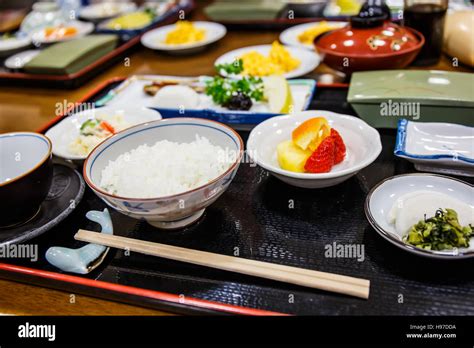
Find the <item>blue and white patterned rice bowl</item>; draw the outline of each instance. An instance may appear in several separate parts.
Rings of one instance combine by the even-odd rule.
[[[203,213],[205,208],[214,202],[229,186],[237,171],[243,154],[243,142],[240,136],[231,128],[223,124],[209,120],[193,118],[175,118],[145,123],[125,130],[104,141],[93,150],[85,161],[83,173],[86,182],[95,193],[111,207],[124,214],[137,219],[144,219],[153,226],[164,229],[174,229],[183,227],[192,223],[199,219]],[[168,196],[152,198],[131,198],[118,196],[110,193],[99,186],[103,169],[119,156],[141,145],[146,144],[150,146],[161,140],[166,140],[179,143],[195,141],[196,134],[205,137],[214,145],[220,146],[228,152],[235,154],[229,167],[223,174],[204,185],[185,192]]]

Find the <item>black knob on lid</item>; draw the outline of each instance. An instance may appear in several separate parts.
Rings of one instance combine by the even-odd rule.
[[[391,15],[389,7],[386,4],[384,0],[367,0],[362,6],[359,14],[350,18],[351,26],[358,28],[370,28],[380,26],[384,23],[383,22],[389,19]]]

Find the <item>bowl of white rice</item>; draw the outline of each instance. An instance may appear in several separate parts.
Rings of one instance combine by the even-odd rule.
[[[172,118],[143,124],[129,128],[112,136],[94,148],[84,163],[83,175],[88,186],[111,207],[124,214],[139,219],[144,219],[153,226],[164,229],[177,229],[188,225],[201,218],[205,208],[214,202],[227,188],[236,174],[243,152],[243,140],[232,128],[220,123],[203,119],[191,118]]]

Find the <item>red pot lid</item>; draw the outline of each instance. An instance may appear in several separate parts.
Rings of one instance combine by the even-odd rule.
[[[355,56],[367,56],[390,55],[411,50],[417,47],[423,39],[412,30],[406,27],[402,27],[389,21],[384,21],[382,25],[369,28],[363,28],[355,27],[350,24],[343,28],[329,32],[317,39],[315,44],[317,49],[323,52],[329,52],[340,55]]]

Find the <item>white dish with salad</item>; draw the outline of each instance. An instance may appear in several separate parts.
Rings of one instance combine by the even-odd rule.
[[[159,112],[143,107],[104,107],[100,108],[89,109],[67,116],[59,123],[47,131],[46,136],[52,141],[53,147],[53,154],[67,160],[75,160],[79,161],[84,160],[95,147],[104,140],[113,135],[127,128],[143,123],[158,120],[162,118]]]

